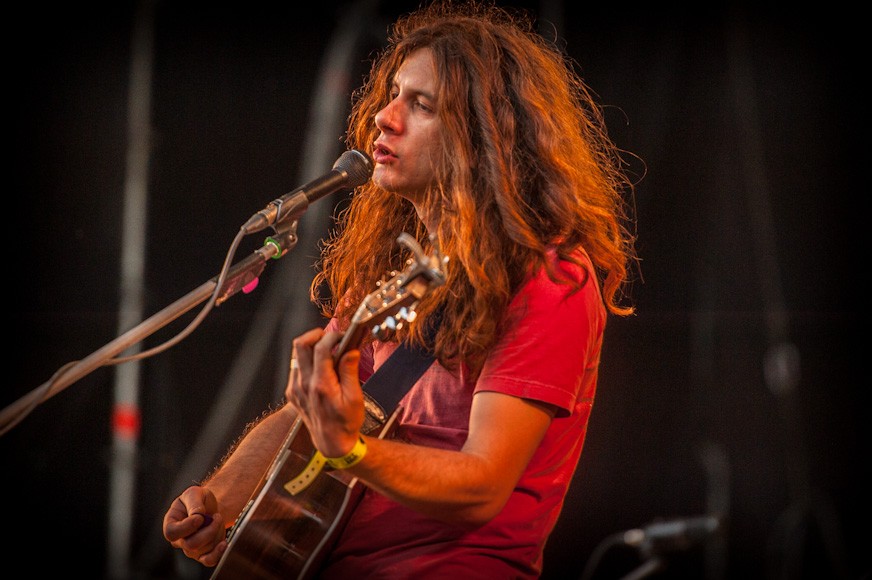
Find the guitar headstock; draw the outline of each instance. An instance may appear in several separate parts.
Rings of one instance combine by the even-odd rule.
[[[405,268],[400,272],[391,272],[389,279],[379,282],[377,289],[365,297],[352,318],[350,325],[334,352],[334,360],[338,361],[345,352],[359,346],[367,332],[379,337],[399,329],[407,322],[413,321],[416,316],[415,309],[419,301],[434,288],[444,284],[445,280],[444,266],[448,259],[442,257],[437,248],[428,256],[414,237],[404,232],[396,240],[413,252],[413,256],[407,260]]]

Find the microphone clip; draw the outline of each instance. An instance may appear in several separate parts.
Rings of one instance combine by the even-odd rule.
[[[290,236],[294,246],[297,240],[296,232],[299,222],[300,217],[304,214],[308,207],[309,203],[304,193],[302,192],[293,197],[292,203],[280,198],[271,203],[275,208],[275,222],[270,224],[270,228],[274,231],[277,236]],[[302,200],[302,204],[297,202]]]

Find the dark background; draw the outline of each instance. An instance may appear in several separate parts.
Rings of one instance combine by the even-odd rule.
[[[649,561],[647,553],[609,543],[617,533],[663,519],[722,514],[721,532],[686,548],[656,550],[666,565],[659,578],[858,578],[870,572],[868,411],[861,389],[859,330],[867,297],[861,205],[869,190],[858,179],[867,157],[859,142],[867,115],[854,80],[867,68],[856,60],[863,41],[857,15],[833,3],[811,7],[723,4],[674,9],[660,5],[513,2],[532,9],[555,28],[603,104],[614,140],[643,161],[628,156],[632,173],[642,176],[635,195],[642,277],[631,289],[638,315],[610,322],[589,438],[563,513],[547,548],[544,578],[579,578],[588,564],[599,578],[618,578]],[[303,8],[270,3],[190,1],[156,3],[147,210],[143,317],[151,316],[216,276],[239,226],[268,202],[330,168],[340,152],[347,104],[390,20],[413,2],[321,3]],[[290,335],[319,322],[305,300],[319,235],[328,227],[329,197],[301,219],[301,242],[284,259],[269,263],[255,292],[222,303],[184,342],[140,364],[141,429],[130,496],[130,546],[122,574],[107,572],[111,472],[114,368],[99,368],[51,397],[0,439],[6,529],[2,567],[47,577],[74,572],[84,578],[194,578],[202,575],[162,541],[159,522],[172,497],[214,465],[245,424],[280,395]],[[120,255],[134,2],[22,8],[6,22],[18,33],[6,37],[7,110],[11,127],[6,174],[13,226],[5,231],[8,375],[0,402],[4,407],[40,386],[65,363],[83,358],[119,336]],[[319,72],[343,25],[357,33],[350,64],[327,76],[338,130],[314,113]],[[183,329],[193,312],[144,341],[153,347]],[[307,169],[303,159],[327,147],[327,162]],[[259,233],[240,245],[238,260],[263,242]],[[241,399],[213,416],[228,391]],[[781,363],[782,374],[767,374],[767,359]],[[213,428],[202,449],[195,446],[204,428]]]

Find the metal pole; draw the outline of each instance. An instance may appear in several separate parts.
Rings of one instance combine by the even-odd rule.
[[[150,143],[150,117],[153,62],[153,0],[141,0],[134,15],[128,105],[127,147],[122,230],[120,301],[118,323],[119,333],[124,332],[143,320],[143,307],[146,221]],[[139,385],[140,379],[140,362],[133,362],[115,366],[114,406],[112,413],[112,441],[109,494],[107,546],[107,577],[120,579],[129,578],[131,533],[135,507],[137,452],[140,430]],[[125,355],[135,354],[141,350],[139,344],[130,347]]]

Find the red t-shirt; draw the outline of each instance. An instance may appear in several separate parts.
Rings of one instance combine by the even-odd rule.
[[[552,282],[542,270],[527,283],[511,303],[512,312],[524,312],[487,359],[477,382],[470,382],[462,371],[454,375],[435,363],[401,400],[402,414],[394,436],[418,445],[459,450],[466,440],[472,397],[479,391],[493,391],[550,403],[559,410],[503,510],[491,522],[474,530],[462,530],[413,511],[367,488],[326,560],[321,578],[437,579],[481,579],[537,578],[541,572],[543,549],[557,519],[579,459],[594,398],[606,315],[594,275],[580,291],[570,295],[568,285]],[[391,355],[396,345],[376,343],[362,349],[360,376],[365,379]],[[584,276],[580,267],[561,261],[561,268],[579,281]],[[589,260],[583,256],[588,272],[594,272]]]

